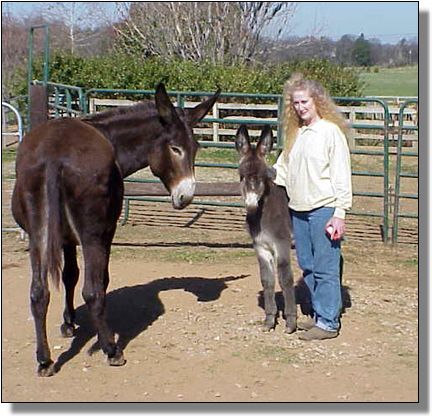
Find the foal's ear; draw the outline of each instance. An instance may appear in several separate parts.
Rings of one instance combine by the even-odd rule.
[[[215,103],[221,92],[219,88],[214,95],[201,103],[194,108],[185,110],[189,124],[192,128],[194,126],[204,118]]]
[[[163,123],[167,124],[171,124],[178,120],[178,116],[176,112],[175,108],[171,102],[163,83],[159,83],[156,88],[155,99],[156,107],[159,115]]]
[[[264,158],[266,154],[270,152],[272,150],[273,144],[273,135],[271,127],[269,125],[265,125],[263,128],[261,133],[260,138],[257,144],[256,151],[257,155],[258,155]]]
[[[241,156],[247,154],[248,152],[251,148],[251,144],[250,144],[248,131],[246,125],[241,125],[238,130],[236,134],[235,145],[236,149],[239,153]]]

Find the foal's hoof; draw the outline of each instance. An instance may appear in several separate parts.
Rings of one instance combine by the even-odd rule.
[[[108,357],[108,362],[110,366],[122,366],[126,364],[126,361],[124,357],[122,351],[121,353],[116,355],[112,357]]]
[[[290,334],[294,333],[297,329],[297,323],[296,318],[292,316],[289,320],[289,318],[286,319],[285,332],[286,334]]]
[[[48,362],[43,364],[39,364],[38,368],[37,373],[39,377],[50,377],[54,375],[56,371],[55,370],[54,363],[51,361]]]
[[[285,329],[285,333],[287,334],[291,334],[295,332],[297,328],[295,327],[297,326],[289,325],[291,326],[286,326]]]
[[[275,329],[275,320],[271,321],[267,320],[265,320],[262,326],[262,331],[265,332],[270,332],[270,331]]]
[[[61,326],[60,330],[61,330],[62,337],[66,338],[70,338],[74,336],[75,332],[75,329],[74,325],[65,323],[64,322]]]

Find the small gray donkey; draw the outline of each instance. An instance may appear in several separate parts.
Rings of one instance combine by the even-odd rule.
[[[248,131],[245,125],[241,125],[236,134],[235,146],[240,155],[239,170],[241,186],[241,192],[246,208],[246,219],[248,230],[252,239],[259,265],[261,281],[264,293],[264,302],[266,316],[262,330],[268,331],[275,328],[278,312],[275,297],[275,279],[276,273],[284,296],[284,317],[286,321],[285,333],[293,333],[296,329],[296,319],[297,315],[293,277],[290,260],[291,244],[291,224],[286,193],[284,189],[274,184],[270,175],[270,171],[265,160],[266,154],[272,150],[273,142],[272,129],[268,126],[264,127],[256,147],[251,146]]]

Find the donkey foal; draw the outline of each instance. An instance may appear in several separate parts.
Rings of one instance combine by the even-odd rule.
[[[265,126],[255,149],[251,147],[248,132],[246,126],[242,125],[237,132],[235,146],[240,155],[239,170],[242,196],[247,210],[246,217],[247,225],[253,244],[259,264],[261,281],[264,292],[264,300],[266,317],[262,328],[267,331],[275,328],[277,316],[277,307],[275,299],[275,278],[276,272],[284,297],[284,317],[286,321],[286,333],[293,333],[296,329],[296,305],[292,271],[290,262],[291,240],[291,227],[285,190],[274,184],[268,174],[268,168],[264,158],[272,148],[273,142],[272,132],[269,126]]]

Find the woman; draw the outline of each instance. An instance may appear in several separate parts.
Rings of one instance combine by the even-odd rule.
[[[345,232],[345,213],[351,208],[352,198],[350,156],[346,138],[347,129],[345,120],[337,110],[334,103],[322,86],[316,81],[305,79],[299,73],[286,82],[284,89],[284,110],[283,125],[285,136],[284,149],[274,166],[276,173],[275,183],[285,187],[289,198],[289,204],[298,263],[303,271],[304,280],[310,292],[313,311],[313,318],[304,323],[298,323],[298,327],[306,331],[298,337],[303,340],[319,340],[337,337],[340,326],[339,319],[342,307],[340,277],[340,263],[341,253],[340,244]]]

